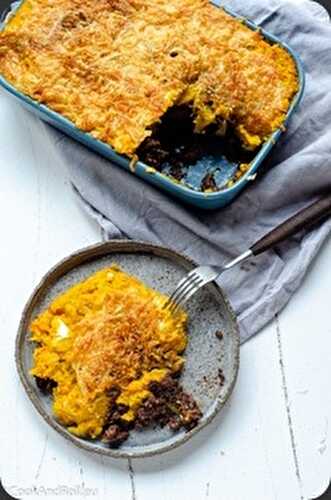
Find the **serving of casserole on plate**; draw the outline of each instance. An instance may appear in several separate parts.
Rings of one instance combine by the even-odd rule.
[[[216,285],[209,286],[191,302],[186,311],[174,316],[165,311],[162,306],[166,297],[178,281],[193,264],[189,259],[165,248],[133,241],[112,241],[84,249],[61,262],[48,273],[33,293],[23,313],[16,344],[16,363],[21,380],[33,404],[48,424],[73,443],[87,450],[116,457],[149,455],[165,451],[184,442],[207,424],[223,406],[232,391],[238,371],[239,343],[237,324],[231,308]]]
[[[273,37],[258,29],[253,24],[237,18],[205,0],[106,0],[81,2],[77,0],[24,0],[15,13],[10,16],[0,35],[0,63],[3,86],[53,124],[103,154],[188,201],[206,207],[220,206],[234,196],[242,183],[258,166],[279,135],[302,92],[303,76],[300,64],[291,51]]]
[[[102,269],[58,296],[30,325],[32,340],[38,344],[34,352],[34,364],[32,372],[40,389],[51,393],[54,398],[53,410],[58,420],[67,427],[69,431],[78,436],[95,438],[100,437],[111,446],[117,446],[127,439],[131,428],[143,428],[153,424],[167,425],[174,430],[184,427],[189,430],[197,425],[201,412],[192,398],[181,389],[178,379],[184,363],[183,353],[187,343],[186,323],[187,319],[185,312],[174,315],[162,307],[167,297],[146,286],[140,281],[113,265]]]

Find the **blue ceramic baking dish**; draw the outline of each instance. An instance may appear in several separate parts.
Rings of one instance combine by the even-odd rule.
[[[272,43],[277,43],[290,53],[296,64],[299,81],[299,89],[293,99],[282,127],[276,130],[268,140],[264,143],[250,163],[250,167],[243,176],[230,187],[226,187],[228,182],[233,176],[239,164],[230,163],[225,157],[205,157],[187,169],[184,179],[180,182],[176,181],[164,173],[153,171],[143,162],[138,162],[132,175],[136,175],[188,204],[204,209],[214,209],[223,207],[231,202],[254,176],[269,152],[275,144],[286,127],[289,119],[299,103],[303,94],[305,78],[302,64],[297,54],[286,44],[273,35],[262,29],[252,21],[245,19],[226,8],[226,12],[242,21],[252,30],[260,30],[264,37]],[[32,99],[20,92],[0,75],[0,85],[20,101],[22,105],[53,126],[124,168],[130,171],[130,160],[124,156],[118,154],[107,144],[78,129],[72,122],[56,112]],[[202,178],[209,172],[215,172],[216,168],[218,177],[217,184],[219,191],[209,192],[201,192],[200,187]],[[14,14],[24,0],[13,4],[10,15]],[[217,1],[211,2],[217,7],[221,6]],[[4,27],[6,20],[0,25],[0,29]]]

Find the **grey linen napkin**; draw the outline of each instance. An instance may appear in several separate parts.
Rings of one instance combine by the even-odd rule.
[[[177,201],[61,134],[49,128],[52,139],[59,154],[65,159],[74,188],[85,208],[99,222],[108,238],[124,237],[148,241],[171,247],[190,256],[200,264],[222,264],[245,250],[266,232],[331,188],[331,24],[325,19],[326,13],[316,4],[308,1],[299,5],[287,3],[280,0],[234,0],[225,4],[242,15],[250,18],[291,45],[302,58],[306,74],[306,92],[299,109],[292,118],[289,128],[265,163],[264,171],[228,208],[207,212],[185,206]],[[308,268],[331,229],[331,219],[309,233],[301,233],[268,252],[222,275],[220,284],[227,294],[238,316],[242,342],[256,333],[283,308],[300,285]]]

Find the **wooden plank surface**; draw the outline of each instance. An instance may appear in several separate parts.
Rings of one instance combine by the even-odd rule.
[[[46,498],[68,498],[70,488],[76,493],[75,497],[120,500],[200,500],[207,498],[214,500],[307,500],[322,493],[330,477],[331,453],[330,449],[331,399],[328,384],[331,373],[331,327],[328,319],[331,282],[330,262],[331,242],[327,242],[300,290],[283,313],[260,334],[242,347],[240,374],[234,394],[228,406],[209,428],[178,450],[153,459],[126,461],[102,459],[76,449],[61,438],[40,419],[25,396],[16,375],[14,363],[14,340],[21,310],[33,287],[50,266],[72,251],[101,239],[100,231],[84,214],[73,196],[64,166],[50,146],[43,125],[0,91],[0,163],[1,179],[0,216],[1,241],[0,250],[0,274],[2,283],[0,309],[2,336],[0,367],[1,391],[0,432],[1,437],[0,474],[7,490],[23,499],[43,498],[39,492],[51,487]]]

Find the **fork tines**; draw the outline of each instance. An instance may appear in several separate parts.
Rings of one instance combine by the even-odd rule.
[[[174,313],[177,309],[187,301],[202,285],[204,281],[202,277],[193,269],[190,273],[181,280],[175,290],[169,298],[164,305],[164,308],[168,308],[170,312]]]

